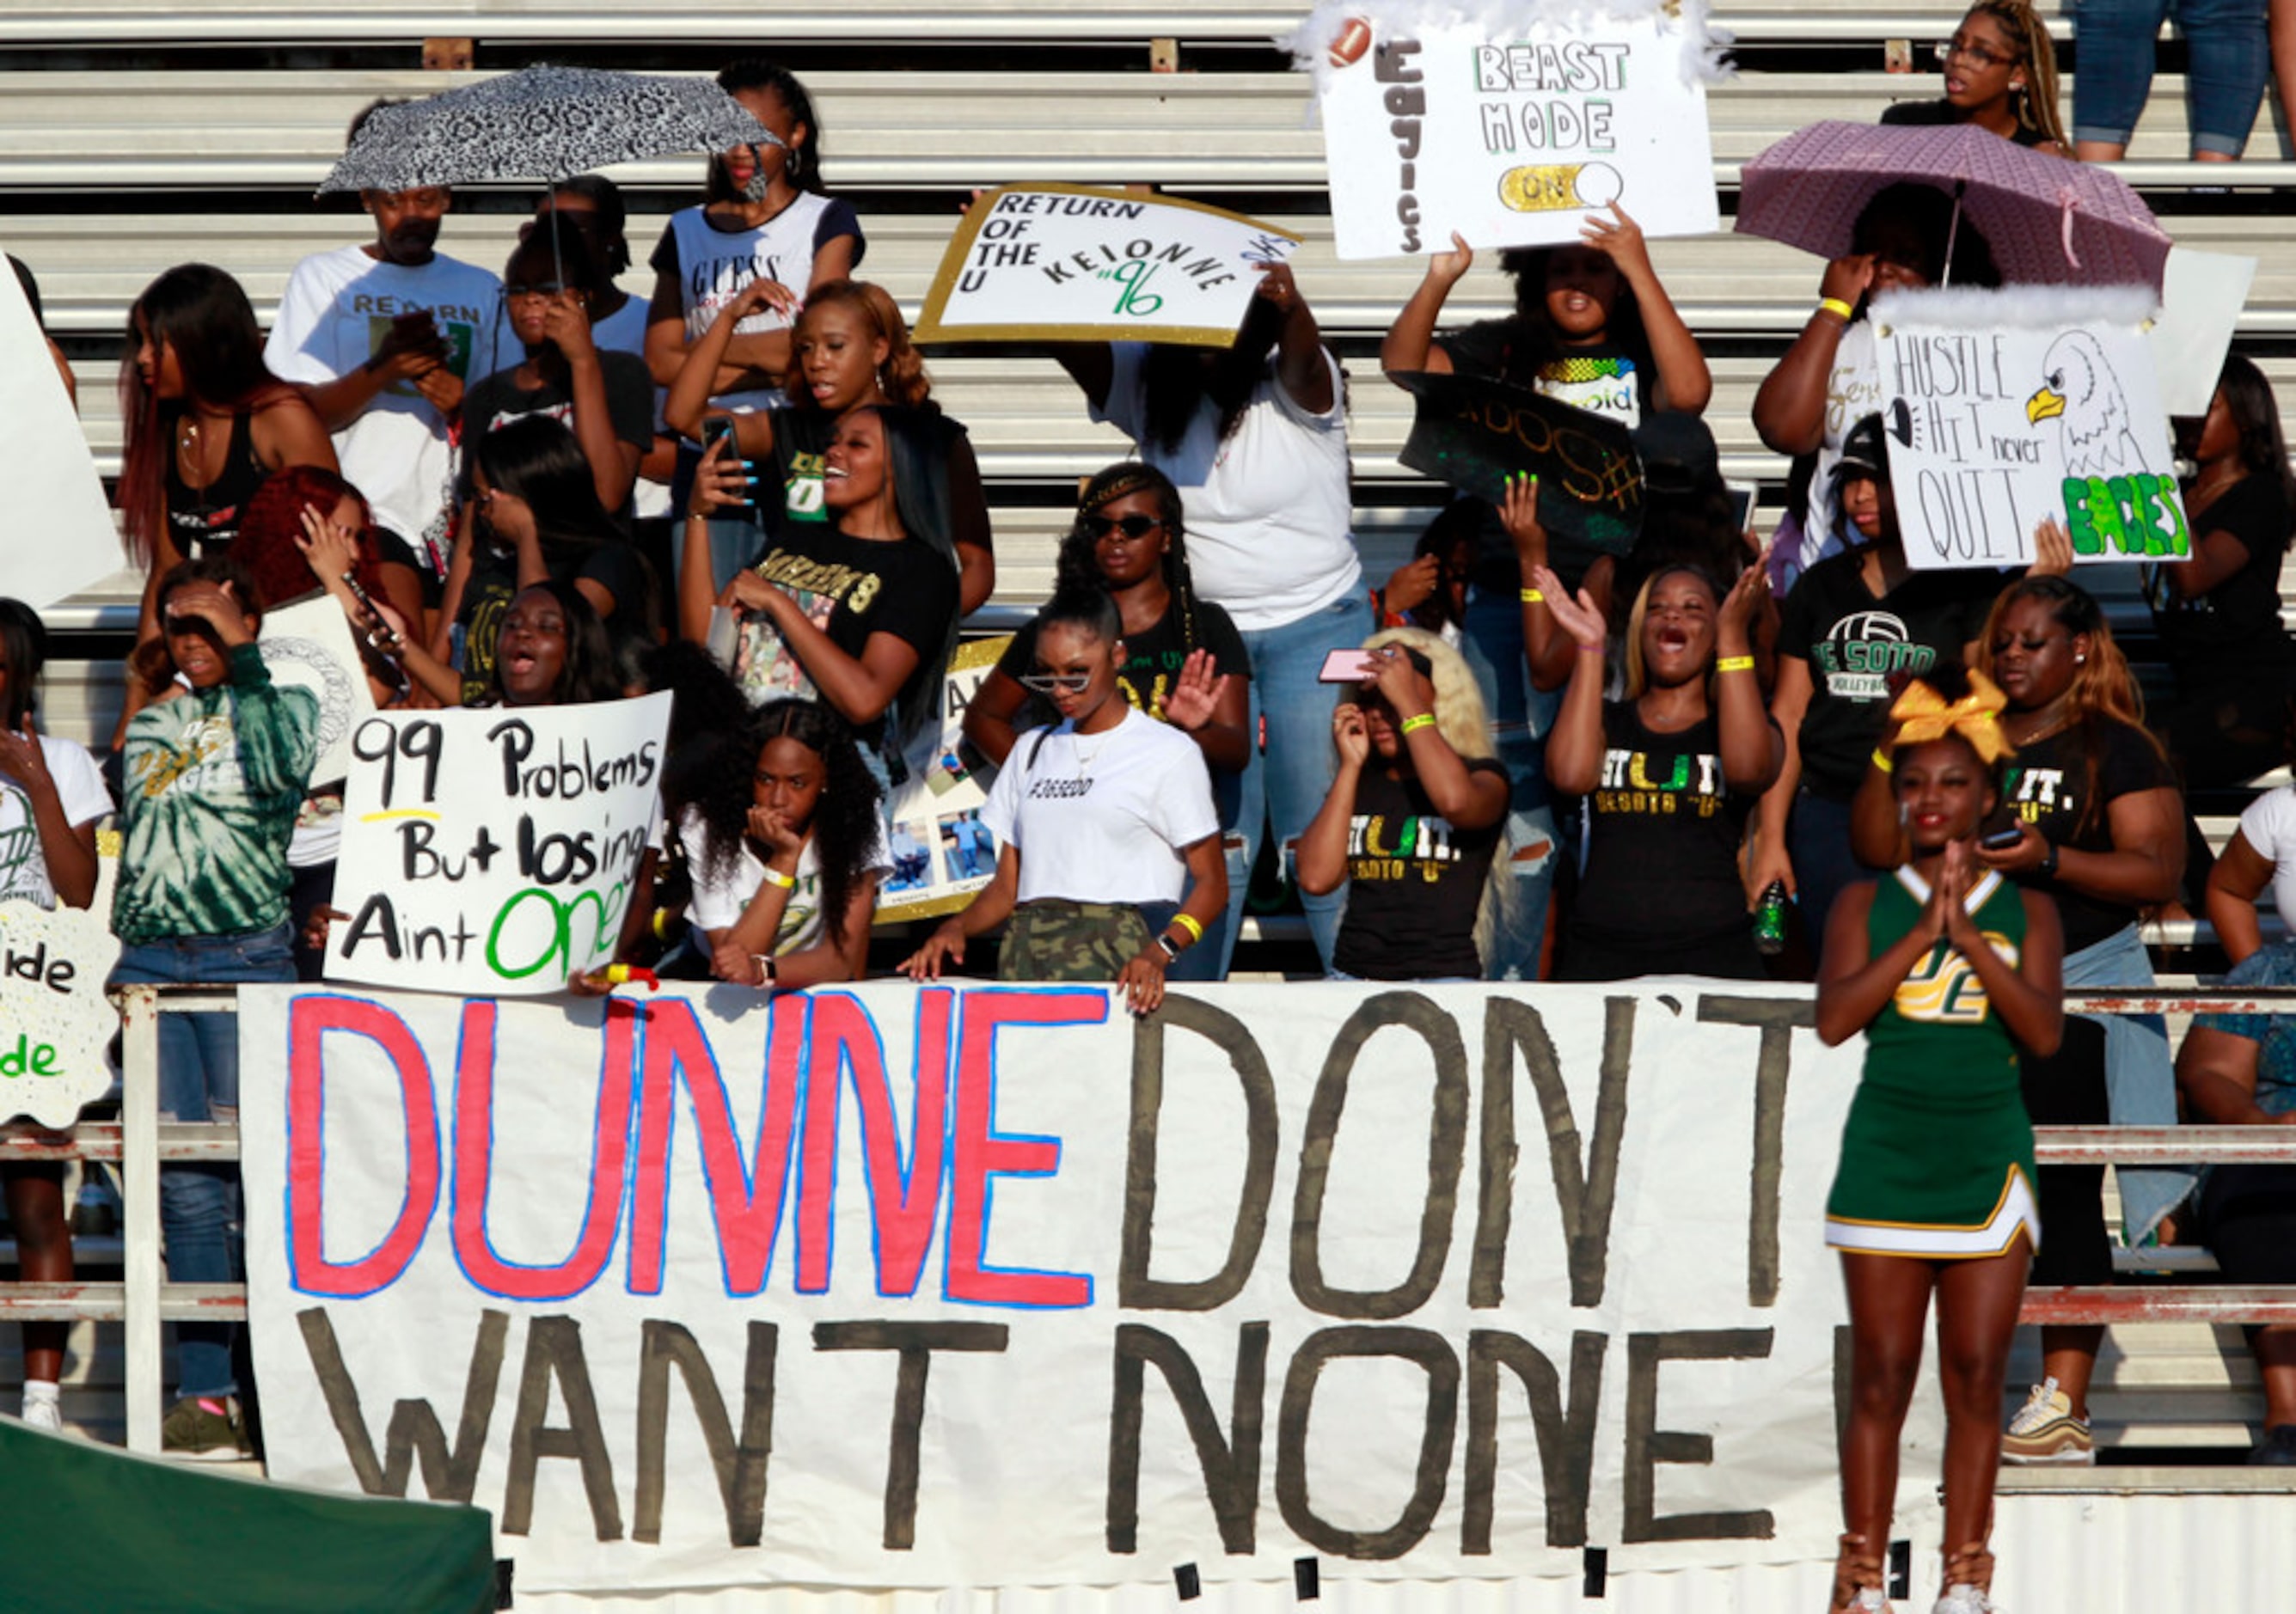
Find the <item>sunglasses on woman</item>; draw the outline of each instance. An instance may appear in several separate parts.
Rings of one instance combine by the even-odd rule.
[[[1058,674],[1046,673],[1032,673],[1020,676],[1019,682],[1024,688],[1039,694],[1081,694],[1088,686],[1091,676],[1087,673]]]
[[[1161,519],[1139,513],[1131,513],[1118,519],[1096,514],[1084,516],[1080,523],[1086,535],[1095,540],[1106,537],[1113,531],[1121,531],[1127,538],[1139,539],[1166,525]]]

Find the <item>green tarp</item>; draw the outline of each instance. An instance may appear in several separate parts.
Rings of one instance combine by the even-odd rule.
[[[141,1458],[77,1438],[46,1435],[0,1417],[0,1534],[9,1544],[0,1558],[0,1606],[12,1614],[229,1611],[233,1614],[480,1614],[494,1608],[496,1577],[488,1514],[473,1507],[335,1495],[220,1474],[194,1464]]]

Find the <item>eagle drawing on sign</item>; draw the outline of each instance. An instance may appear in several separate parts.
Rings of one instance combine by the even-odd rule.
[[[2042,363],[2046,384],[2029,398],[2026,408],[2030,423],[2056,418],[2066,476],[2108,477],[2143,470],[2143,452],[2129,428],[2129,410],[2123,389],[2095,337],[2086,331],[2065,332],[2052,343]]]

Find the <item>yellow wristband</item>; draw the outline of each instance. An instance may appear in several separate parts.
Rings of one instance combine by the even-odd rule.
[[[652,930],[656,940],[668,940],[668,928],[671,914],[668,909],[655,908],[652,920]]]
[[[1399,726],[1399,732],[1406,735],[1434,725],[1437,718],[1431,712],[1424,712],[1403,720]]]
[[[1536,588],[1525,588],[1520,591],[1521,602],[1528,604],[1545,603],[1545,597],[1542,592]]]
[[[1878,746],[1872,754],[1872,765],[1885,775],[1893,773],[1894,764],[1892,758]]]
[[[798,883],[794,877],[767,867],[762,872],[766,881],[783,890],[794,890]]]
[[[1846,324],[1852,320],[1855,311],[1852,305],[1839,299],[1824,298],[1820,300],[1817,306],[1817,311],[1835,315]]]
[[[1719,658],[1715,664],[1715,669],[1718,674],[1749,671],[1752,671],[1756,665],[1755,658],[1750,655]]]
[[[1182,912],[1174,914],[1170,922],[1187,932],[1192,943],[1202,941],[1204,932],[1202,925],[1188,914]]]

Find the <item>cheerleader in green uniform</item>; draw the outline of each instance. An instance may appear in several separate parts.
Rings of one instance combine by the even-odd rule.
[[[1944,1462],[1946,1583],[1934,1614],[1987,1614],[1993,1560],[1987,1547],[1999,1451],[1998,1423],[2007,1356],[2039,1226],[2033,1198],[2033,1139],[2020,1095],[2018,1049],[2047,1056],[2062,1036],[2061,929],[2052,899],[2010,884],[1973,856],[1975,837],[2000,799],[1996,764],[2010,750],[1995,719],[2004,698],[1985,678],[1941,666],[1904,692],[1891,712],[1898,725],[1887,758],[1913,858],[1895,873],[1847,889],[1829,918],[1816,1008],[1818,1033],[1831,1045],[1865,1033],[1867,1051],[1827,1209],[1827,1242],[1841,1249],[1854,1348],[1851,1411],[1841,1442],[1845,1533],[1832,1606],[1859,1611],[1886,1610],[1882,1560],[1897,1483],[1898,1438],[1917,1372],[1930,1297],[1935,1292],[1948,1429]]]

